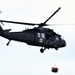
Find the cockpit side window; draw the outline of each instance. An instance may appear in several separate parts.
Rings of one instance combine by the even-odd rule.
[[[55,39],[57,41],[59,41],[59,36],[56,36]]]

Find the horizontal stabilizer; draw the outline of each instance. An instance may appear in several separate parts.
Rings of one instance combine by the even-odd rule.
[[[3,31],[8,32],[12,30],[10,29],[7,29]]]

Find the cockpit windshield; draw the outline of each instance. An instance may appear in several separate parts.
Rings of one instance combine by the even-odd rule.
[[[62,35],[61,34],[60,37],[63,41],[64,39]]]

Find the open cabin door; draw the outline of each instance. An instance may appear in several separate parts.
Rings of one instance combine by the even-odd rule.
[[[40,43],[45,43],[46,39],[45,34],[43,33],[37,33],[37,42]]]

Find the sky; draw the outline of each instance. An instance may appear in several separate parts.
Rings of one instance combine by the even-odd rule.
[[[57,51],[55,49],[51,49],[47,50],[43,53],[40,53],[40,49],[41,47],[32,46],[28,45],[25,43],[17,42],[12,40],[9,46],[6,46],[6,44],[8,41],[9,40],[2,37],[0,37],[0,75],[75,75],[75,25],[74,27],[75,21],[75,0],[0,0],[0,11],[2,11],[2,13],[0,15],[0,19],[3,20],[8,20],[24,22],[33,23],[43,23],[54,11],[58,9],[58,7],[61,7],[61,10],[50,19],[47,23],[50,24],[59,24],[59,25],[47,26],[47,27],[52,29],[57,33],[62,35],[66,41],[67,45],[66,47],[62,48]],[[13,24],[4,23],[4,26],[3,26],[0,24],[3,28],[3,29],[7,29],[12,28],[11,32],[12,31],[21,31],[25,29],[25,27],[30,28],[35,28],[31,26],[25,26]],[[54,66],[54,63],[56,63],[56,65],[59,69],[58,73],[52,73],[50,68]],[[62,24],[68,24],[66,25],[61,25]],[[68,25],[69,24],[71,25]]]

